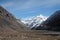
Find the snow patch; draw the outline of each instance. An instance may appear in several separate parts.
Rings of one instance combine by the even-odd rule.
[[[26,19],[22,19],[21,22],[23,22],[27,27],[31,27],[30,28],[39,26],[42,22],[46,20],[48,17],[41,15],[37,16],[35,16],[34,18],[34,16]]]

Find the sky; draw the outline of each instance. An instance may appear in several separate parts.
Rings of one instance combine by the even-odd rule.
[[[60,0],[0,0],[0,5],[2,6],[8,11],[13,14],[16,18],[21,19],[19,18],[24,18],[24,19],[28,17],[32,17],[35,16],[40,15],[40,14],[45,16],[49,16],[55,12],[55,11],[60,10]]]

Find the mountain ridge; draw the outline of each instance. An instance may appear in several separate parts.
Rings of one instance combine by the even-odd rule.
[[[56,31],[60,31],[60,10],[59,10],[55,12],[51,15],[51,16],[47,18],[48,19],[41,24],[41,25],[36,28],[38,30],[45,30]]]
[[[39,26],[42,22],[46,20],[48,17],[42,15],[38,15],[40,16],[36,16],[31,18],[25,19],[27,20],[22,19],[21,22],[23,22],[26,26],[31,28]]]
[[[2,30],[9,30],[17,31],[24,30],[28,29],[28,28],[21,24],[17,22],[16,18],[10,13],[1,6],[0,7],[0,26]],[[5,29],[3,29],[3,28],[4,28]]]

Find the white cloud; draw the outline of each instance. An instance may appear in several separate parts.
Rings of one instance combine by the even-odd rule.
[[[5,8],[7,9],[8,8],[9,11],[13,11],[14,12],[14,11],[20,11],[20,12],[24,12],[23,14],[28,14],[28,13],[36,13],[36,9],[35,8],[45,8],[45,9],[48,9],[51,8],[57,5],[60,4],[60,0],[22,0],[21,2],[20,0],[16,0],[16,1],[13,0],[13,1],[8,1],[8,2],[5,2],[1,4]],[[22,14],[22,13],[21,13]]]
[[[24,1],[26,0],[21,1],[17,0],[18,1],[11,1],[1,4],[2,5],[6,7],[12,7],[16,9],[17,10],[24,9],[28,9],[38,7],[45,7],[43,8],[48,7],[52,7],[58,4],[60,4],[60,0],[28,0]]]
[[[15,4],[12,2],[8,2],[0,4],[5,7],[11,7]]]

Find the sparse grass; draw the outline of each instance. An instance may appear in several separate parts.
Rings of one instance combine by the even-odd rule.
[[[30,31],[29,33],[28,31],[21,31],[21,32],[4,32],[4,33],[3,32],[0,34],[0,40],[60,40],[60,35],[57,35],[57,36],[56,35],[51,36],[51,34],[46,35],[40,31],[40,32]],[[41,32],[41,33],[40,32]],[[42,34],[41,33],[42,33]]]

